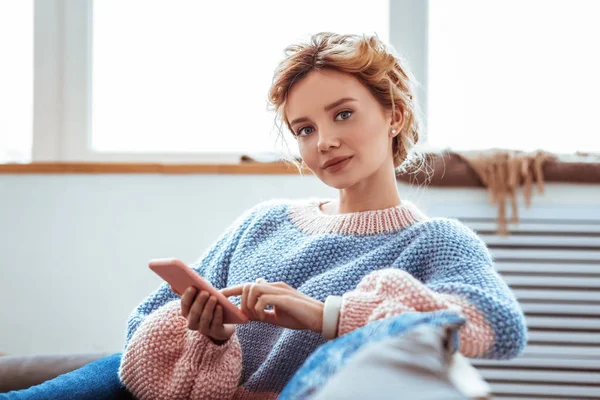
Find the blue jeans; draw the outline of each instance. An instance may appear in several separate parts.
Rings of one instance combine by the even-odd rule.
[[[34,399],[38,400],[51,399],[71,400],[100,399],[135,399],[132,395],[127,391],[119,380],[118,373],[121,357],[121,353],[117,353],[92,362],[78,369],[62,375],[38,385],[26,389],[0,394],[0,400],[15,400]]]

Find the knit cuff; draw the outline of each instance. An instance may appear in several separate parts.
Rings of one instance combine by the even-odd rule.
[[[123,354],[119,371],[119,377],[131,393],[138,399],[157,398],[199,398],[216,399],[225,398],[234,391],[242,369],[242,360],[241,347],[235,333],[225,344],[217,345],[208,337],[196,331],[188,330],[185,318],[179,315],[180,309],[179,300],[174,300],[153,312],[138,328]],[[194,396],[195,392],[202,393],[202,396]]]
[[[339,336],[365,325],[375,320],[392,316],[409,310],[426,311],[447,307],[442,302],[438,302],[434,293],[405,271],[394,269],[384,269],[375,271],[363,278],[355,290],[344,294],[340,320]]]
[[[216,344],[207,336],[197,331],[188,330],[186,344],[187,353],[181,357],[191,361],[191,365],[196,366],[207,365],[211,365],[219,362],[222,357],[229,352],[232,346],[236,346],[241,347],[236,332],[223,344]]]
[[[375,296],[364,293],[355,291],[346,293],[342,297],[342,304],[340,314],[338,332],[338,336],[341,336],[365,325],[369,322],[369,319],[374,310],[382,303],[383,299],[381,296]]]

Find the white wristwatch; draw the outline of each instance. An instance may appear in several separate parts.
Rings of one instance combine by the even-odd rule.
[[[322,335],[326,340],[331,340],[337,337],[337,330],[339,319],[340,312],[342,304],[342,296],[328,296],[325,301],[324,306],[323,314]]]

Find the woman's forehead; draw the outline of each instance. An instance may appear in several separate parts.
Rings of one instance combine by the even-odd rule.
[[[368,92],[364,86],[352,75],[332,70],[326,70],[322,71],[314,70],[309,73],[300,81],[294,84],[289,93],[286,107],[288,118],[292,119],[306,113],[318,111],[323,111],[326,106],[344,98],[352,98],[360,102]]]

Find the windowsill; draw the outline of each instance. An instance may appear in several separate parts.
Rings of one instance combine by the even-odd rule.
[[[439,187],[484,187],[483,183],[475,171],[458,153],[448,152],[441,154],[426,154],[428,168],[415,173],[404,174],[398,177],[399,181],[412,184]],[[543,181],[550,183],[595,184],[600,184],[600,156],[591,155],[582,157],[574,156],[560,156],[544,161],[542,169]],[[428,175],[427,170],[434,171]]]
[[[134,162],[128,163],[112,162],[37,162],[26,164],[0,164],[0,174],[231,174],[264,175],[299,175],[298,169],[290,163],[280,162],[259,162],[248,161],[239,163],[144,163]],[[437,187],[483,187],[483,184],[471,166],[454,153],[427,155],[428,164],[434,171],[429,177],[425,171],[414,174],[405,174],[398,177],[399,181],[420,185],[424,184]],[[543,166],[543,176],[545,182],[600,184],[600,161],[586,162],[580,162],[573,160],[556,159],[545,162]],[[303,174],[312,175],[311,170],[303,169]]]

